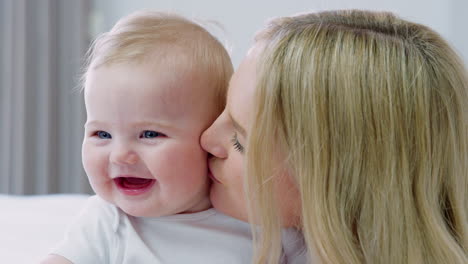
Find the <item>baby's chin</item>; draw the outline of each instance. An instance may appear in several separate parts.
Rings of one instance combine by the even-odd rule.
[[[156,207],[154,202],[148,199],[138,200],[128,200],[123,198],[118,195],[101,195],[98,193],[96,194],[109,203],[112,204],[128,215],[136,217],[157,217],[165,215],[165,212],[159,208]]]
[[[166,216],[180,214],[184,213],[188,210],[184,210],[184,207],[177,204],[167,204],[161,203],[157,201],[148,199],[149,200],[137,201],[129,201],[127,200],[114,202],[113,204],[125,213],[134,217],[142,217],[153,218]]]
[[[136,217],[148,217],[152,218],[155,217],[159,217],[171,214],[171,213],[165,210],[159,210],[156,208],[148,207],[142,204],[131,205],[119,203],[114,204],[127,214]]]

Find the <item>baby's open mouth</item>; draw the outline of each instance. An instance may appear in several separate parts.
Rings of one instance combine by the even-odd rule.
[[[135,195],[143,193],[147,190],[149,190],[151,186],[155,183],[155,179],[149,179],[133,177],[119,177],[114,179],[114,181],[119,189],[120,189],[126,193],[126,194]]]

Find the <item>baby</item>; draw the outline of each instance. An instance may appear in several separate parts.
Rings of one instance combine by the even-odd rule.
[[[71,225],[64,240],[55,248],[43,263],[226,263],[250,263],[252,256],[250,228],[248,224],[223,215],[211,208],[209,197],[210,182],[207,176],[207,154],[202,149],[199,142],[201,134],[223,110],[226,90],[232,71],[232,65],[228,54],[221,43],[200,26],[178,15],[146,11],[140,11],[122,19],[108,32],[99,37],[90,49],[88,67],[84,76],[84,94],[87,116],[82,151],[84,169],[97,196],[91,197],[78,219]]]

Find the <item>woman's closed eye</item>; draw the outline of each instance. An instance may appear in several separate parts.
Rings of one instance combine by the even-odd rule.
[[[233,147],[234,145],[235,150],[239,151],[240,153],[244,153],[244,149],[243,145],[239,142],[237,137],[237,133],[235,133],[231,141],[232,141]]]
[[[164,137],[165,135],[159,132],[154,131],[150,130],[146,130],[141,133],[140,138],[145,138],[149,139],[153,138]]]

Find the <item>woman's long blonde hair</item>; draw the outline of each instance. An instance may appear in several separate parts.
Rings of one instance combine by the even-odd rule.
[[[279,222],[273,201],[281,199],[273,195],[274,169],[278,166],[270,154],[284,149],[285,163],[296,183],[302,199],[302,230],[310,253],[315,252],[324,263],[467,263],[468,237],[467,195],[468,183],[468,83],[467,72],[458,56],[442,37],[428,27],[403,20],[389,13],[349,10],[314,13],[275,19],[257,35],[256,41],[264,49],[258,60],[258,78],[254,124],[247,145],[247,187],[251,208],[251,215],[258,216],[262,229],[262,236],[256,238],[258,245],[256,263],[276,263],[279,257],[280,247]]]

